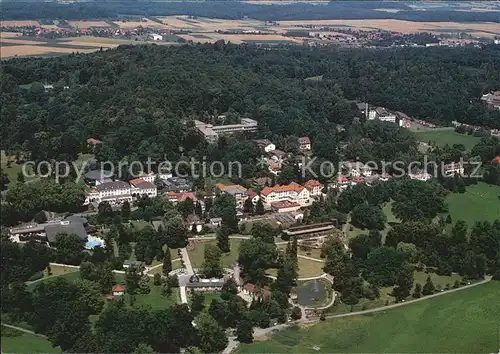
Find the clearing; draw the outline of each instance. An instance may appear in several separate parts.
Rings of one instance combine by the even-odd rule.
[[[190,260],[193,268],[201,268],[204,261],[204,251],[207,244],[215,245],[217,244],[216,240],[194,240],[194,248],[187,247]],[[230,252],[228,253],[222,254],[221,261],[223,267],[228,268],[235,264],[238,257],[239,251],[239,247],[242,240],[240,239],[230,239]]]
[[[283,330],[275,335],[268,341],[241,345],[237,350],[241,353],[270,353],[359,352],[375,352],[398,353],[404,352],[467,353],[496,353],[499,347],[500,305],[498,298],[500,291],[500,282],[492,282],[469,289],[382,312],[366,315],[332,319],[301,330],[296,327]]]
[[[33,335],[2,326],[1,331],[1,344],[3,353],[60,353],[61,349],[58,347],[54,348],[50,342],[46,339]]]
[[[475,185],[468,186],[466,192],[462,194],[456,193],[449,194],[446,198],[449,210],[453,222],[460,220],[464,220],[471,227],[478,221],[493,221],[496,219],[500,219],[500,203],[499,199],[500,193],[500,186],[489,185],[484,183],[479,183]]]
[[[419,141],[427,143],[430,141],[434,143],[440,147],[444,147],[447,143],[451,147],[452,145],[457,144],[463,144],[467,150],[471,150],[481,139],[480,137],[476,137],[471,135],[463,134],[458,133],[453,130],[428,130],[430,131],[416,132],[415,131],[415,135]]]

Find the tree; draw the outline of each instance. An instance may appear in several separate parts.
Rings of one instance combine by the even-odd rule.
[[[161,275],[159,273],[155,273],[153,277],[153,284],[156,286],[158,286],[162,284]]]
[[[243,207],[243,209],[244,213],[253,214],[254,210],[254,206],[253,203],[252,198],[248,197],[245,201]]]
[[[215,217],[221,217],[222,221],[220,222],[223,224],[232,232],[238,231],[238,221],[236,215],[236,202],[235,197],[228,193],[224,193],[216,197],[213,208],[211,210],[211,214]]]
[[[234,296],[236,296],[238,292],[238,287],[235,281],[231,278],[229,278],[224,284],[221,291],[221,298],[224,300],[228,300]]]
[[[56,262],[64,264],[79,265],[83,257],[83,252],[84,246],[82,241],[77,235],[73,234],[61,233],[55,234],[56,254]]]
[[[179,215],[167,220],[165,229],[165,233],[167,238],[167,244],[169,248],[182,248],[186,246],[188,242],[187,237],[188,239],[188,232],[187,227],[182,218],[183,217]]]
[[[25,177],[22,171],[19,171],[17,174],[17,183],[23,184],[24,182],[25,184]]]
[[[140,278],[139,285],[139,289],[138,289],[140,294],[149,294],[151,291],[150,285],[149,284],[150,280],[148,275],[144,275]]]
[[[399,272],[405,261],[405,254],[392,248],[386,247],[382,247],[373,250],[368,255],[367,259],[363,265],[363,275],[370,283],[374,283],[380,286],[391,286],[395,284]]]
[[[141,277],[138,271],[135,267],[130,267],[126,269],[125,279],[126,289],[128,294],[130,295],[130,299],[131,303],[133,303],[136,293],[139,288],[139,282],[141,279]]]
[[[393,290],[393,294],[398,302],[407,298],[410,294],[411,290],[413,286],[413,269],[410,264],[405,264],[399,271],[396,280],[396,285]]]
[[[279,231],[275,229],[268,223],[257,222],[252,225],[252,228],[251,233],[254,238],[263,240],[265,242],[270,243],[274,243],[274,240],[275,236],[278,236]]]
[[[224,331],[211,316],[205,313],[201,313],[195,320],[197,326],[196,326],[199,338],[199,342],[198,347],[205,353],[214,353],[222,351],[228,344],[228,340],[225,332]]]
[[[142,343],[140,343],[135,349],[133,352],[133,354],[154,354],[155,352],[152,347],[146,344]]]
[[[34,217],[34,221],[39,224],[44,223],[47,221],[47,217],[44,211],[39,211],[41,212],[36,213]]]
[[[432,281],[430,276],[428,276],[422,290],[422,294],[425,296],[433,294],[435,290],[435,287]]]
[[[236,330],[236,336],[238,341],[242,343],[252,343],[253,341],[253,326],[250,320],[248,319],[243,319],[238,325],[237,329]]]
[[[376,206],[371,206],[367,204],[360,204],[355,206],[351,213],[351,220],[354,225],[363,229],[376,230],[383,230],[387,221],[387,218],[380,207]]]
[[[191,310],[195,316],[201,312],[202,312],[205,306],[204,305],[205,296],[204,295],[201,291],[193,291],[191,297]]]
[[[302,318],[302,311],[299,306],[294,306],[291,313],[291,319],[294,320],[298,320]]]
[[[161,249],[157,235],[154,229],[150,226],[146,226],[140,230],[136,233],[136,237],[135,254],[138,261],[144,261],[147,265],[151,264],[157,253],[158,249]]]
[[[110,204],[106,201],[99,203],[98,207],[98,211],[97,218],[98,222],[102,224],[109,224],[111,223],[114,216],[114,213]]]
[[[420,298],[422,294],[422,287],[420,283],[416,283],[415,286],[414,290],[412,294],[412,297],[415,298]]]
[[[204,251],[204,262],[202,266],[202,272],[204,276],[210,278],[214,277],[219,278],[222,276],[221,256],[221,252],[218,247],[213,245],[207,244]]]
[[[115,282],[115,277],[113,271],[113,266],[111,262],[105,262],[96,267],[96,277],[101,288],[101,294],[110,294],[112,287]]]
[[[104,305],[101,294],[101,289],[99,284],[95,282],[88,280],[82,279],[75,282],[75,284],[79,290],[82,296],[82,300],[86,307],[90,313],[96,315],[100,313]]]
[[[177,204],[177,208],[181,214],[184,218],[187,218],[187,216],[193,214],[193,213],[195,210],[195,205],[192,199],[190,198],[186,198],[185,200],[180,202]]]
[[[259,198],[256,204],[255,208],[255,212],[257,215],[261,215],[265,214],[265,210],[263,202],[261,198]]]
[[[96,268],[93,263],[89,262],[82,262],[80,265],[80,278],[83,279],[93,281],[97,280]]]
[[[239,252],[238,262],[244,274],[248,277],[249,281],[255,284],[261,284],[265,279],[265,271],[266,269],[274,266],[278,254],[275,243],[264,242],[261,238],[257,239],[253,239],[243,240],[240,245]]]
[[[230,232],[229,228],[225,225],[223,223],[216,231],[217,245],[222,252],[226,253],[230,252],[230,247],[229,238]]]
[[[167,249],[164,253],[163,263],[162,267],[163,273],[164,276],[168,276],[168,275],[172,270],[172,266],[170,249],[168,247]]]
[[[124,221],[128,221],[130,218],[131,212],[131,208],[130,204],[127,200],[122,204],[121,211],[121,216]]]
[[[296,285],[296,281],[298,276],[298,268],[296,262],[292,259],[286,258],[282,263],[278,271],[276,280],[273,286],[281,292],[286,293],[284,294],[289,294],[293,286]]]

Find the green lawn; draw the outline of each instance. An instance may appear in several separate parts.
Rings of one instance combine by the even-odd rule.
[[[317,352],[372,353],[376,352],[395,353],[497,353],[499,346],[500,316],[500,302],[497,297],[500,292],[500,282],[492,282],[484,285],[378,313],[367,315],[332,319],[304,329],[292,328],[279,332],[267,341],[241,345],[237,351],[241,353],[313,353]]]
[[[7,163],[9,159],[9,157],[6,155],[4,150],[0,150],[0,166],[2,171],[6,173],[9,179],[9,182],[8,187],[10,187],[15,184],[17,180],[17,176],[20,171],[22,171],[22,165],[16,163],[11,157],[12,163],[11,161],[10,167],[7,167]],[[27,181],[31,180],[25,176],[25,180]],[[31,167],[27,169],[31,170]]]
[[[46,339],[33,335],[10,329],[6,329],[2,326],[1,347],[3,353],[60,353],[61,349],[58,347],[54,348],[50,342]],[[9,331],[9,335],[4,335],[5,331]],[[11,336],[16,333],[18,335]]]
[[[453,130],[440,130],[436,131],[430,130],[432,131],[414,132],[418,140],[427,143],[430,141],[441,147],[447,144],[451,147],[454,144],[463,144],[467,150],[471,150],[473,146],[479,142],[481,138],[470,135],[457,133]]]
[[[450,214],[454,223],[459,220],[465,220],[470,227],[477,221],[492,221],[496,219],[500,219],[500,201],[498,197],[500,196],[500,187],[486,184],[484,183],[478,183],[480,184],[468,186],[466,193],[461,194],[457,193],[451,193],[445,198],[448,205]]]
[[[216,245],[216,240],[197,240],[194,249],[188,249],[188,252],[192,266],[195,268],[200,268],[204,261],[204,254],[205,246],[208,244]],[[222,255],[221,260],[223,267],[231,267],[236,261],[238,257],[239,247],[242,240],[240,239],[230,239],[230,252]]]

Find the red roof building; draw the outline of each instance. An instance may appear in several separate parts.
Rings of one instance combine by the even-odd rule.
[[[311,142],[309,138],[310,137],[300,137],[298,140],[299,145],[299,149],[302,150],[311,150]]]
[[[243,293],[253,296],[257,297],[262,296],[260,297],[266,298],[270,296],[271,292],[267,289],[258,287],[251,283],[246,283],[243,287]]]
[[[87,144],[90,145],[95,145],[102,144],[102,141],[99,140],[94,138],[90,138],[88,139],[87,140]]]
[[[315,180],[308,180],[304,185],[309,191],[310,195],[313,196],[321,195],[323,187],[323,186],[319,181]]]

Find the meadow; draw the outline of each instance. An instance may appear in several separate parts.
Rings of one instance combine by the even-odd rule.
[[[191,250],[188,246],[188,252],[191,263],[194,268],[201,268],[204,261],[204,251],[207,244],[216,245],[216,240],[203,240],[199,241],[194,241],[195,247]],[[240,239],[230,239],[230,252],[228,253],[222,254],[221,261],[223,267],[229,268],[234,265],[238,257],[239,250],[239,246],[242,240]]]
[[[2,330],[1,343],[2,353],[60,353],[61,349],[58,347],[54,348],[48,340],[37,336],[25,333],[8,328],[8,329],[2,326]]]
[[[497,353],[499,346],[500,314],[500,303],[497,298],[500,291],[500,282],[491,282],[476,287],[382,312],[365,315],[331,319],[306,328],[293,327],[279,332],[266,341],[241,345],[236,352],[243,353],[331,353],[336,352],[365,353],[371,352],[404,353],[430,352],[439,353]]]
[[[430,130],[428,131],[414,132],[418,140],[426,143],[430,142],[435,144],[440,147],[444,147],[447,143],[450,147],[455,144],[463,144],[466,149],[470,150],[479,142],[481,138],[470,135],[457,133],[453,130]]]
[[[500,186],[489,185],[484,183],[479,183],[476,185],[467,186],[466,192],[462,194],[458,193],[452,193],[447,196],[446,200],[453,223],[459,220],[464,220],[471,227],[477,221],[493,221],[500,218]]]

